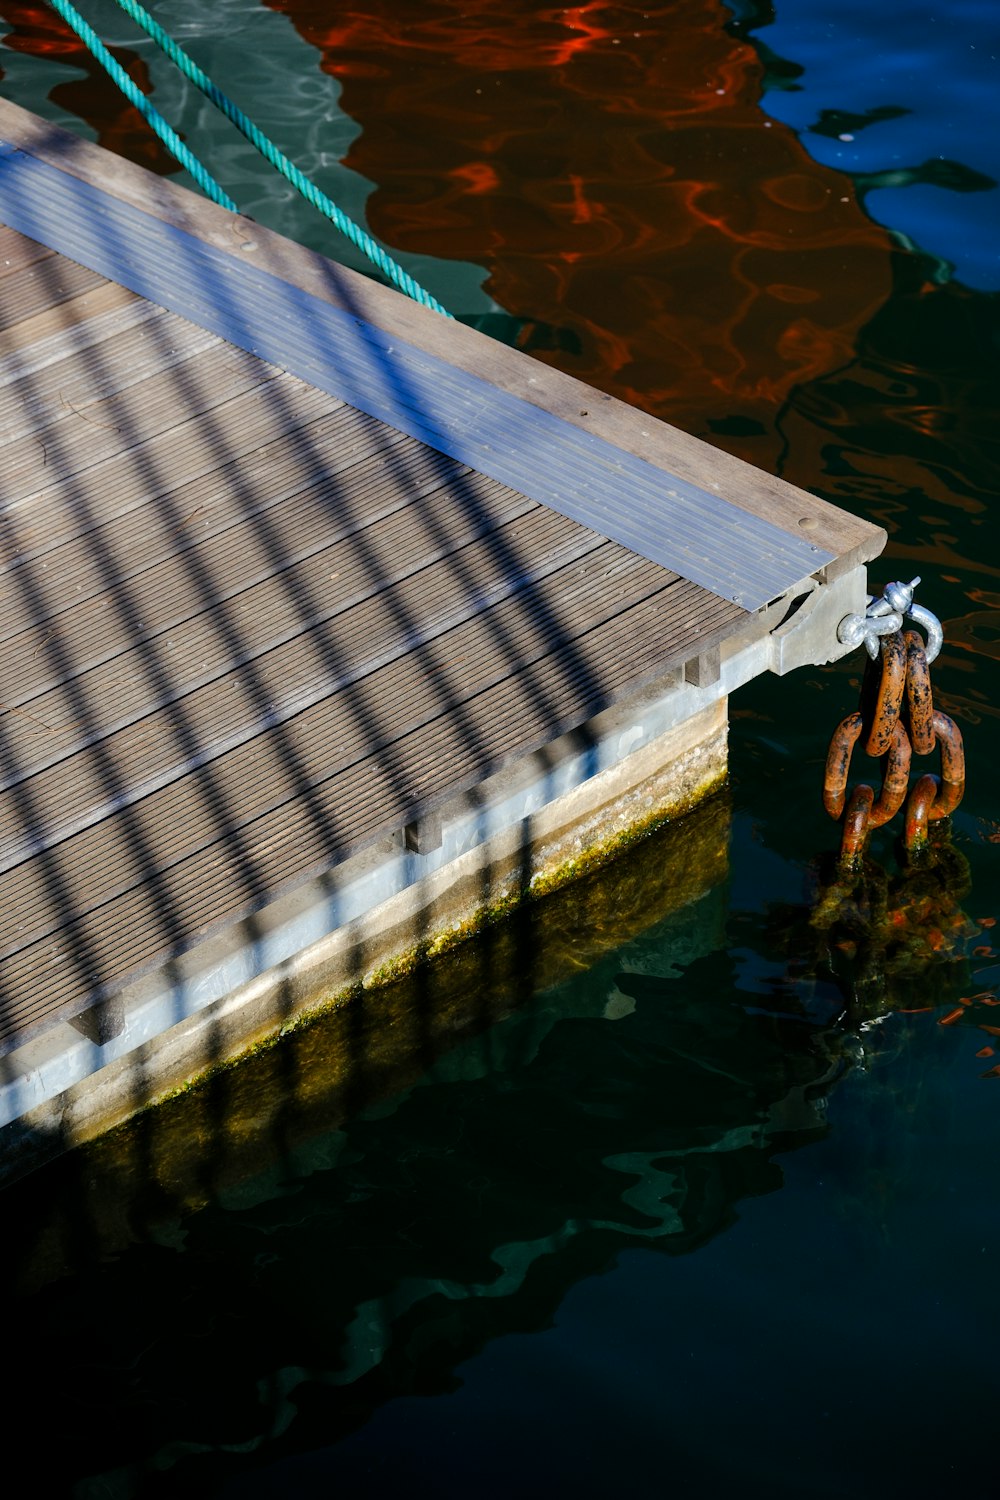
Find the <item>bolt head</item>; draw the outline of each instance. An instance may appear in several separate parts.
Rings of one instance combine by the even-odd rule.
[[[913,585],[903,583],[899,581],[894,581],[887,585],[884,596],[890,604],[894,612],[904,614],[909,610],[913,599]]]

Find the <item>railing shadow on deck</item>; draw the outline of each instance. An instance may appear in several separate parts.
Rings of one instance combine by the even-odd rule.
[[[193,923],[172,877],[172,869],[196,848],[211,847],[218,869],[238,895],[225,920],[240,919],[249,944],[260,942],[257,914],[277,894],[258,858],[254,835],[267,810],[296,801],[322,839],[324,860],[299,871],[297,877],[318,876],[351,849],[351,834],[320,794],[328,769],[304,762],[294,731],[301,703],[281,704],[266,670],[270,645],[249,638],[206,542],[195,541],[174,554],[175,581],[211,623],[221,660],[238,663],[247,715],[244,745],[267,742],[268,772],[275,777],[274,793],[248,814],[221,773],[229,743],[209,745],[195,711],[200,680],[179,683],[168,634],[176,620],[149,630],[145,624],[157,563],[125,563],[114,551],[114,523],[99,515],[72,449],[80,431],[109,423],[130,480],[169,528],[182,535],[190,519],[182,493],[172,481],[169,451],[153,452],[141,441],[148,427],[140,400],[107,399],[80,409],[53,408],[41,370],[19,381],[25,403],[51,407],[43,429],[45,489],[76,515],[95,589],[106,606],[107,629],[129,642],[120,664],[144,685],[145,703],[128,711],[133,721],[166,717],[172,742],[172,762],[160,769],[160,784],[188,770],[187,785],[198,797],[198,833],[163,858],[164,829],[150,818],[159,783],[129,780],[117,762],[112,736],[123,728],[103,697],[94,701],[100,652],[81,669],[72,635],[73,618],[48,596],[33,558],[13,556],[5,579],[53,669],[40,692],[58,683],[76,742],[88,743],[97,805],[115,811],[116,841],[99,862],[92,851],[83,892],[76,862],[87,828],[53,833],[34,773],[36,751],[18,743],[12,724],[30,722],[35,693],[18,703],[16,682],[4,699],[13,709],[0,718],[0,746],[8,799],[42,893],[7,947],[8,957],[39,952],[57,936],[82,984],[109,1004],[121,977],[109,973],[88,929],[87,913],[132,891],[155,913],[156,958],[176,961],[212,921]],[[386,826],[367,830],[371,840],[390,835],[423,811],[422,798],[414,802],[388,704],[375,696],[338,639],[335,617],[321,615],[290,561],[273,512],[258,505],[241,469],[252,453],[235,462],[224,429],[224,404],[202,412],[199,432],[243,510],[251,515],[246,530],[281,589],[284,607],[314,659],[317,682],[335,684],[356,741],[379,750],[379,769],[388,786]],[[469,753],[463,785],[470,787],[500,765],[468,706],[440,684],[432,669],[427,620],[390,587],[362,516],[352,516],[346,485],[330,479],[320,420],[304,425],[297,415],[288,376],[269,381],[273,409],[294,433],[298,459],[351,536],[358,570],[390,611],[395,632],[424,671],[435,703],[424,721],[449,714]],[[545,660],[560,660],[559,678],[572,682],[587,718],[608,703],[607,685],[594,679],[558,611],[529,584],[535,564],[486,511],[470,475],[454,464],[446,482],[490,551],[497,572],[510,581],[515,614],[544,645]],[[520,682],[523,702],[543,727],[539,740],[563,727],[536,662],[525,663],[503,612],[493,607],[481,612],[497,667]],[[170,356],[171,324],[153,320],[145,338],[163,345],[169,400],[181,414],[203,404],[196,360]],[[464,594],[474,598],[478,582],[463,553],[418,504],[411,518]],[[90,343],[76,358],[96,390],[114,386],[115,341]],[[7,506],[14,550],[19,529],[31,525],[30,496],[20,496]],[[402,448],[394,447],[385,458],[400,487],[411,482]],[[386,364],[385,379],[408,404],[419,403],[420,391],[397,389],[403,375]],[[226,1082],[218,1082],[215,1131],[226,1132]],[[153,1084],[136,1068],[135,1106],[144,1106]],[[350,305],[349,287],[330,267],[331,286]],[[429,1005],[421,1020],[429,1056],[434,1025]],[[59,571],[59,547],[43,558],[50,577]],[[11,1019],[0,972],[0,1022]],[[523,871],[527,884],[529,827],[524,826]],[[213,289],[221,306],[229,295],[223,283]],[[297,332],[304,339],[319,337],[308,325]],[[178,979],[177,1016],[186,1010]],[[243,315],[232,305],[227,314],[236,323]],[[532,955],[525,952],[527,988]],[[45,920],[28,925],[43,907]]]

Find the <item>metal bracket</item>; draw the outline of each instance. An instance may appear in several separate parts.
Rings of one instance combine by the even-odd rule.
[[[798,667],[824,665],[846,654],[849,648],[837,638],[838,624],[847,611],[863,611],[868,577],[864,565],[858,565],[828,582],[810,579],[775,606],[776,622],[767,635],[770,670],[781,676]]]

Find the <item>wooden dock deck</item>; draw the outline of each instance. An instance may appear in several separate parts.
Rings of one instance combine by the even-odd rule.
[[[209,940],[373,848],[427,850],[439,808],[658,683],[710,684],[726,641],[763,642],[793,602],[849,576],[861,578],[884,533],[202,200],[4,104],[0,106],[0,851],[0,1048],[9,1058],[71,1020],[98,1054],[123,1030],[114,997]]]

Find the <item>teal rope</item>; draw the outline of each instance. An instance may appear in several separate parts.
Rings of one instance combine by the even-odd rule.
[[[136,85],[100,40],[94,31],[68,0],[51,0],[52,5],[106,70],[130,103],[139,111],[167,148],[188,171],[206,194],[215,202],[233,211],[238,211],[235,203],[223,190],[186,146],[177,134]]]
[[[374,239],[350,218],[324,193],[315,186],[208,76],[135,0],[116,0],[119,5],[157,44],[178,67],[241,132],[270,164],[280,171],[305,199],[322,213],[401,290],[414,300],[446,316],[451,316],[439,302],[402,269]],[[66,0],[52,0],[59,8]]]

